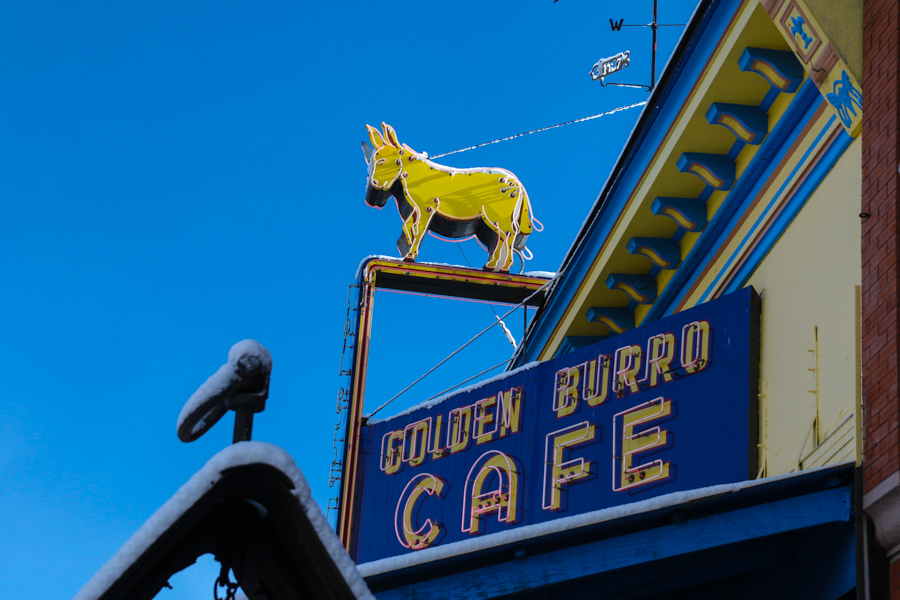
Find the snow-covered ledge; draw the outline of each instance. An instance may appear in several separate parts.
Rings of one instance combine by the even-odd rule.
[[[876,537],[879,543],[887,552],[889,560],[895,559],[900,553],[900,471],[896,471],[870,491],[863,496],[863,505],[865,511],[873,521],[875,526]]]
[[[222,478],[224,472],[231,468],[257,464],[264,464],[273,467],[290,479],[294,486],[291,494],[296,497],[329,556],[345,580],[352,593],[360,600],[375,600],[365,583],[314,499],[307,481],[291,456],[284,449],[268,443],[252,441],[229,446],[214,456],[158,510],[149,519],[87,583],[73,600],[97,600],[123,575],[127,569],[143,556],[155,541],[177,522],[182,515],[189,509]]]
[[[542,523],[520,527],[488,536],[451,543],[393,557],[381,559],[358,565],[358,569],[364,578],[486,549],[524,541],[551,534],[667,508],[676,508],[691,502],[719,495],[730,494],[779,481],[805,476],[813,472],[829,470],[838,465],[827,465],[808,470],[730,484],[724,484],[667,494],[649,499],[557,519]]]

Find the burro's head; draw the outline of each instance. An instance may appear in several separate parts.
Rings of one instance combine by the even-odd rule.
[[[362,146],[368,168],[368,177],[366,197],[366,203],[377,208],[383,207],[390,196],[389,190],[400,176],[403,169],[403,159],[410,155],[410,151],[402,146],[397,139],[396,131],[389,125],[382,123],[382,131],[366,124],[372,146],[362,142]]]

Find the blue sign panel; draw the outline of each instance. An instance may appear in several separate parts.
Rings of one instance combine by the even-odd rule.
[[[748,480],[756,471],[759,300],[752,288],[748,288],[543,363],[533,363],[487,382],[363,428],[352,554],[358,564],[690,489]]]

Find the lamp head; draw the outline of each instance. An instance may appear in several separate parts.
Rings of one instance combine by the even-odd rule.
[[[230,409],[240,413],[248,413],[252,421],[252,414],[264,411],[268,395],[272,361],[269,351],[261,344],[254,340],[244,340],[234,345],[229,352],[228,362],[221,367],[192,395],[183,408],[178,418],[177,427],[178,436],[184,442],[191,442],[199,438],[207,431]]]

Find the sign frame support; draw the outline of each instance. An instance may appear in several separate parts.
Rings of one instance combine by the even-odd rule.
[[[336,531],[345,549],[350,550],[354,539],[353,522],[357,493],[356,486],[360,432],[366,421],[363,413],[374,307],[375,291],[380,288],[410,293],[502,304],[524,304],[527,323],[527,307],[541,307],[546,297],[546,290],[539,289],[548,284],[549,278],[485,271],[455,266],[405,262],[399,259],[375,257],[364,262],[359,269],[356,338],[351,369],[351,387],[347,407],[348,415],[344,438],[343,467],[338,504]]]

